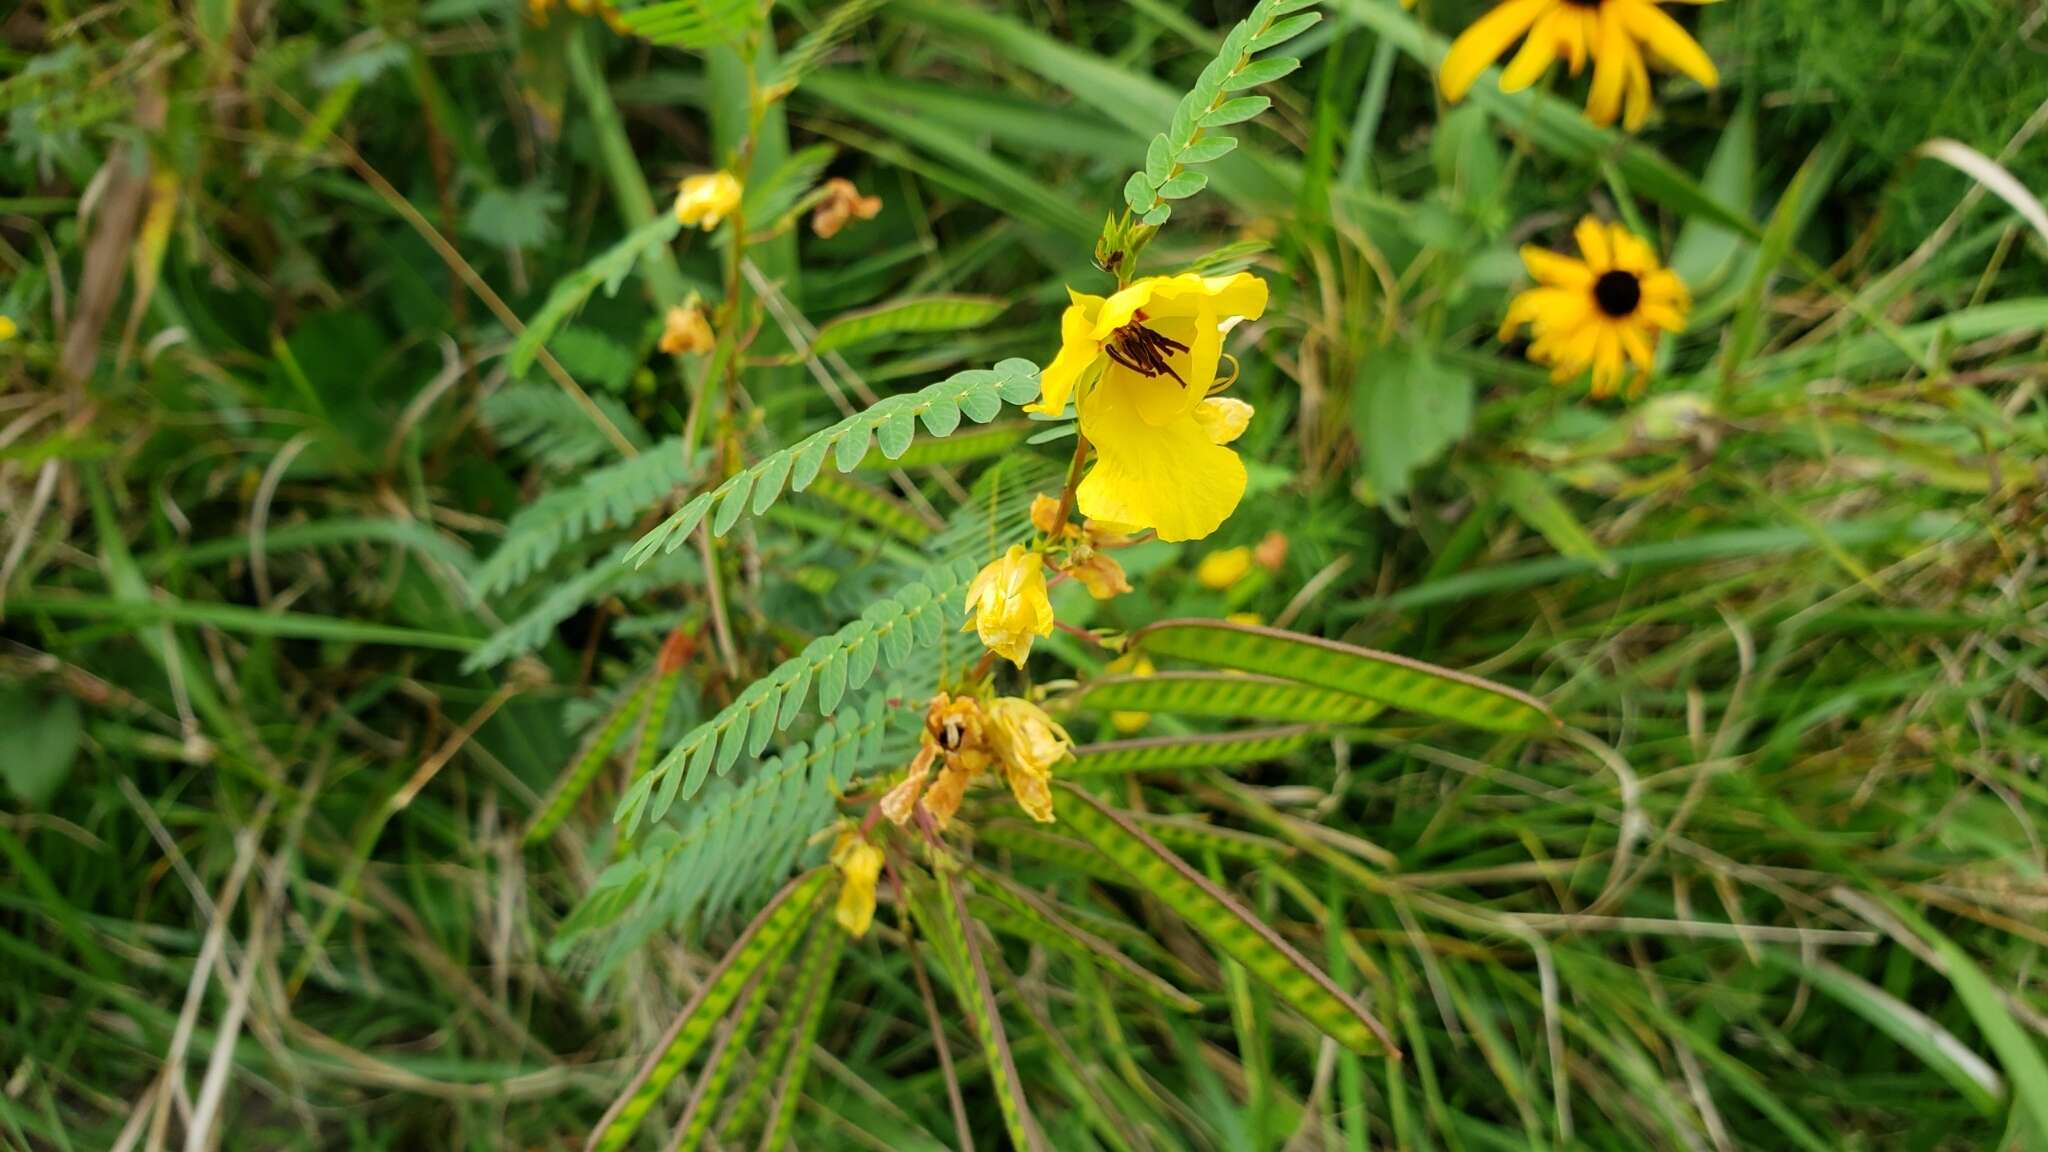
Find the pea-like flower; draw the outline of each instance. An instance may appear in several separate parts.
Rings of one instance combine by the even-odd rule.
[[[832,177],[821,186],[823,197],[813,210],[810,222],[813,233],[821,239],[828,239],[836,235],[852,219],[871,220],[878,216],[883,205],[879,196],[863,195],[852,181],[842,177]]]
[[[1262,316],[1269,296],[1264,282],[1248,272],[1206,278],[1193,273],[1143,278],[1107,298],[1070,291],[1071,303],[1063,315],[1061,351],[1041,375],[1041,397],[1029,410],[1057,416],[1073,397],[1083,435],[1096,447],[1097,461],[1077,490],[1077,507],[1087,517],[1154,532],[1163,540],[1182,541],[1208,536],[1231,514],[1243,496],[1248,477],[1239,456],[1225,446],[1243,432],[1252,410],[1240,401],[1214,398],[1224,333],[1237,322]]]
[[[715,345],[715,336],[700,302],[693,296],[688,302],[671,307],[665,315],[663,332],[659,341],[659,351],[669,355],[699,354],[710,351]]]
[[[728,172],[721,170],[713,173],[689,176],[682,181],[674,210],[679,221],[686,227],[698,227],[705,231],[713,230],[740,205],[743,191],[740,182]]]
[[[999,697],[985,705],[987,738],[996,762],[1019,805],[1036,821],[1049,822],[1054,819],[1050,789],[1052,766],[1071,756],[1072,740],[1066,731],[1037,705],[1018,697]]]
[[[855,938],[863,937],[870,928],[875,910],[877,881],[883,865],[884,855],[881,849],[867,840],[856,827],[850,825],[841,829],[830,855],[831,863],[839,870],[842,883],[835,910],[835,920],[842,929]]]
[[[1013,544],[1004,556],[986,565],[970,584],[966,596],[966,608],[974,617],[961,630],[974,629],[985,646],[1022,669],[1036,637],[1050,636],[1054,627],[1054,615],[1048,596],[1042,555]]]

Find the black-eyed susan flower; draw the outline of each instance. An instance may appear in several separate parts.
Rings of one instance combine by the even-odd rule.
[[[1038,823],[1054,821],[1050,786],[1053,766],[1071,755],[1072,741],[1067,732],[1038,706],[1022,698],[1002,697],[990,701],[985,707],[987,739],[997,765],[1019,806]]]
[[[1072,303],[1063,315],[1061,351],[1042,374],[1042,397],[1029,410],[1057,415],[1073,397],[1082,432],[1098,451],[1098,461],[1077,489],[1077,505],[1086,516],[1139,530],[1150,528],[1163,540],[1178,541],[1207,537],[1237,507],[1248,478],[1238,454],[1224,447],[1241,433],[1251,414],[1250,405],[1214,398],[1223,335],[1236,322],[1261,316],[1267,301],[1267,287],[1258,277],[1243,272],[1219,278],[1188,274],[1144,278],[1106,298],[1069,291]]]
[[[706,231],[714,230],[722,220],[739,206],[743,191],[740,183],[731,173],[722,170],[712,173],[689,176],[682,181],[674,208],[678,220],[686,227],[698,227]]]
[[[1670,0],[1506,0],[1465,30],[1451,46],[1440,71],[1440,87],[1447,101],[1461,100],[1485,68],[1500,58],[1520,38],[1524,44],[1500,76],[1503,92],[1527,89],[1563,58],[1575,77],[1591,58],[1595,70],[1586,108],[1589,119],[1606,126],[1625,113],[1624,126],[1633,132],[1647,120],[1653,101],[1645,56],[1652,57],[1710,88],[1718,83],[1717,69],[1699,44],[1657,4]],[[1676,0],[1683,3],[1704,4],[1715,0]]]
[[[830,861],[840,872],[841,886],[835,910],[835,920],[842,929],[855,938],[864,937],[870,928],[876,907],[876,889],[884,858],[882,850],[867,840],[856,827],[849,825],[841,829],[830,854]]]
[[[974,577],[967,590],[965,608],[974,616],[961,630],[974,629],[985,646],[1022,669],[1036,637],[1050,636],[1054,627],[1054,616],[1048,595],[1042,555],[1013,544],[1003,557],[989,563]]]
[[[1637,395],[1652,364],[1660,333],[1681,331],[1691,302],[1680,278],[1660,265],[1652,247],[1619,224],[1606,225],[1588,216],[1574,230],[1581,257],[1576,259],[1531,245],[1520,253],[1537,286],[1518,295],[1511,303],[1500,334],[1507,340],[1526,323],[1533,332],[1528,357],[1551,367],[1554,381],[1563,383],[1591,370],[1593,396],[1604,397],[1617,392],[1632,362],[1638,373],[1629,393]]]

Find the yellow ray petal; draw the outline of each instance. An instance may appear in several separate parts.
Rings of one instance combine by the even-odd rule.
[[[1626,0],[1616,5],[1618,17],[1633,36],[1641,42],[1662,61],[1706,87],[1712,88],[1718,86],[1718,72],[1710,57],[1683,27],[1669,15],[1645,0]]]
[[[1512,43],[1526,33],[1540,16],[1558,6],[1563,0],[1507,0],[1467,28],[1451,46],[1444,59],[1440,72],[1440,88],[1446,100],[1455,103],[1463,98],[1479,75],[1505,52]]]
[[[1505,92],[1519,92],[1529,87],[1552,67],[1557,59],[1560,39],[1556,28],[1569,15],[1559,9],[1544,14],[1529,33],[1521,49],[1500,77],[1500,89]]]
[[[1612,7],[1602,6],[1599,17],[1598,38],[1592,47],[1595,60],[1594,74],[1586,108],[1587,117],[1595,123],[1604,126],[1613,124],[1618,117],[1627,79],[1627,53],[1635,51]]]
[[[1613,258],[1606,231],[1601,222],[1594,217],[1586,216],[1575,226],[1574,237],[1584,261],[1595,275],[1613,268]]]
[[[1540,283],[1549,286],[1578,289],[1589,288],[1596,278],[1595,273],[1583,262],[1534,245],[1524,245],[1520,250],[1521,257],[1531,276]]]

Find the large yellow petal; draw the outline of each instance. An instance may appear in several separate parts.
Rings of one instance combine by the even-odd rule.
[[[1521,257],[1531,276],[1545,286],[1579,289],[1590,288],[1596,277],[1593,271],[1583,262],[1534,245],[1524,245],[1520,250]]]
[[[1584,261],[1596,275],[1611,269],[1613,265],[1613,257],[1605,228],[1596,218],[1587,215],[1575,226],[1574,237]]]
[[[1564,0],[1507,0],[1467,28],[1452,44],[1444,59],[1439,76],[1441,90],[1446,100],[1454,103],[1462,100],[1481,73],[1504,53],[1515,40],[1527,33],[1538,18]]]
[[[1649,48],[1658,58],[1706,87],[1712,88],[1718,86],[1718,72],[1710,57],[1683,27],[1669,15],[1645,0],[1627,0],[1617,5],[1619,18],[1631,34]]]
[[[1091,337],[1095,318],[1105,304],[1103,298],[1070,291],[1071,304],[1062,315],[1061,347],[1053,362],[1041,372],[1041,397],[1027,406],[1025,410],[1055,416],[1060,414],[1080,379],[1102,356],[1100,345]]]
[[[1099,458],[1076,492],[1079,510],[1090,519],[1155,530],[1162,540],[1179,541],[1203,538],[1213,532],[1239,504],[1248,478],[1236,452],[1216,444],[1192,412],[1164,425],[1148,425],[1128,398],[1106,389],[1092,395],[1081,411],[1081,430],[1095,446]]]
[[[1555,64],[1562,41],[1559,30],[1568,14],[1557,9],[1544,14],[1529,33],[1523,46],[1501,76],[1500,87],[1503,92],[1517,92],[1528,88]]]
[[[1627,54],[1636,50],[1611,6],[1604,6],[1600,9],[1598,38],[1592,47],[1595,60],[1594,74],[1586,108],[1588,120],[1603,126],[1612,125],[1619,115],[1628,73]]]
[[[1140,309],[1148,309],[1157,290],[1168,277],[1147,277],[1133,283],[1108,297],[1093,318],[1090,334],[1093,339],[1099,342],[1107,339],[1112,332],[1128,323]]]

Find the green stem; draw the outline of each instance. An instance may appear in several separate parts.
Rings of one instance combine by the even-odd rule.
[[[655,219],[655,202],[628,139],[618,109],[611,96],[592,44],[593,28],[585,26],[574,30],[567,38],[567,63],[571,78],[590,117],[615,203],[630,231]],[[688,288],[672,251],[664,245],[641,261],[640,269],[656,305],[663,310],[682,301]]]

